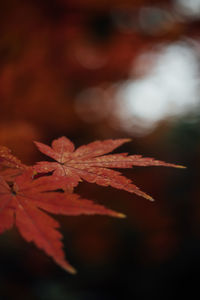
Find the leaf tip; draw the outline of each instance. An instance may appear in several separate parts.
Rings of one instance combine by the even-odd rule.
[[[124,141],[124,143],[129,142],[133,141],[132,140],[131,138],[125,138]]]
[[[178,165],[176,165],[176,168],[184,169],[188,168],[186,166]]]
[[[117,217],[122,218],[126,218],[127,216],[126,215],[122,213],[118,213],[117,216]]]
[[[57,264],[63,269],[67,272],[73,275],[75,275],[77,272],[77,270],[70,264],[66,261],[65,260],[63,261],[64,260],[59,261],[61,260],[56,260]]]
[[[144,197],[152,202],[156,201],[155,200],[155,199],[148,195],[147,195]]]
[[[77,270],[73,267],[68,265],[67,266],[62,268],[64,268],[64,270],[73,275],[76,275],[77,274]]]

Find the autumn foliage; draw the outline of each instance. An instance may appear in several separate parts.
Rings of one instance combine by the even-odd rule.
[[[99,141],[93,142],[75,149],[74,145],[66,136],[53,140],[51,147],[39,142],[35,142],[38,149],[44,154],[50,157],[54,161],[46,161],[38,162],[32,166],[24,165],[21,161],[11,154],[10,150],[2,145],[0,148],[0,234],[9,229],[15,224],[25,240],[34,242],[38,248],[44,250],[46,254],[52,257],[56,263],[66,270],[71,273],[76,273],[75,269],[69,264],[65,257],[61,240],[62,236],[58,229],[60,224],[45,212],[56,214],[75,216],[83,214],[88,215],[99,214],[122,218],[126,216],[124,214],[117,212],[95,203],[87,199],[83,199],[74,192],[74,188],[83,180],[103,186],[110,186],[133,193],[153,201],[153,198],[142,191],[127,178],[113,168],[131,168],[134,166],[162,166],[182,168],[182,166],[167,163],[151,158],[145,158],[139,155],[128,155],[127,153],[113,154],[108,154],[124,143],[129,141],[129,139],[123,139]]]

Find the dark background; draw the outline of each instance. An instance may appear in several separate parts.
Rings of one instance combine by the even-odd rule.
[[[120,118],[116,97],[118,86],[131,82],[136,82],[147,76],[155,62],[150,56],[145,59],[139,69],[134,66],[143,53],[159,52],[160,47],[165,47],[179,43],[187,43],[196,56],[196,66],[199,70],[200,13],[197,9],[192,12],[177,5],[178,1],[118,0],[61,0],[37,1],[8,0],[0,2],[0,144],[7,146],[25,163],[31,164],[44,158],[35,148],[32,141],[36,140],[46,143],[63,135],[67,136],[78,146],[97,140],[112,138],[132,138],[132,142],[120,147],[119,151],[140,154],[187,166],[186,170],[166,168],[137,168],[122,172],[157,200],[153,203],[122,191],[81,183],[77,190],[81,195],[126,214],[128,218],[120,220],[103,216],[58,217],[64,237],[65,252],[68,260],[78,270],[78,274],[74,276],[68,274],[57,266],[51,259],[33,245],[26,243],[14,228],[0,236],[0,299],[76,300],[105,299],[174,299],[182,294],[192,299],[192,293],[199,294],[200,240],[200,217],[199,180],[200,119],[199,100],[195,109],[191,111],[189,98],[187,111],[179,115],[179,108],[175,107],[176,115],[161,117],[157,122],[144,125],[145,119],[139,118],[134,126],[137,117],[133,114],[130,122],[134,121],[132,127],[127,127],[126,116]],[[149,110],[149,114],[157,108],[152,105]],[[125,106],[125,100],[121,97],[121,107]],[[197,84],[199,79],[199,71],[195,75]],[[182,81],[183,89],[186,82]]]

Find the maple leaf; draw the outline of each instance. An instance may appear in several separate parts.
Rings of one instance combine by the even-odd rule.
[[[129,155],[126,153],[105,155],[126,142],[131,141],[128,139],[121,139],[113,140],[111,139],[103,141],[96,141],[80,147],[75,150],[74,144],[67,138],[63,136],[53,141],[51,147],[39,142],[35,142],[38,149],[43,153],[55,160],[57,162],[50,162],[46,161],[42,162],[38,162],[34,168],[38,172],[54,172],[54,175],[59,176],[68,176],[76,178],[80,180],[83,179],[91,183],[95,183],[104,186],[110,186],[130,192],[146,198],[153,201],[153,198],[140,190],[137,186],[132,183],[131,180],[121,175],[121,173],[111,169],[114,168],[130,168],[134,166],[163,166],[180,168],[184,167],[177,165],[168,163],[150,158],[146,158],[139,155]]]
[[[32,241],[47,254],[53,258],[56,263],[66,270],[72,273],[75,273],[75,269],[66,261],[63,250],[63,246],[61,241],[62,237],[61,233],[57,230],[59,227],[59,223],[43,211],[42,210],[55,214],[72,215],[74,216],[82,214],[92,215],[95,214],[107,215],[115,217],[124,217],[124,215],[115,211],[108,209],[101,205],[95,204],[91,201],[84,199],[73,193],[63,193],[56,191],[62,187],[63,183],[60,177],[52,176],[45,176],[37,179],[33,179],[33,170],[30,168],[15,179],[13,183],[7,184],[5,180],[0,175],[0,233],[12,227],[14,223],[25,240]],[[73,178],[69,177],[62,180],[68,180],[69,184],[73,184]]]

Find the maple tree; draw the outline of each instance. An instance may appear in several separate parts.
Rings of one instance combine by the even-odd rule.
[[[103,186],[110,186],[133,193],[153,201],[153,198],[142,191],[127,178],[113,168],[130,168],[134,166],[161,166],[183,168],[182,166],[168,163],[150,158],[146,158],[139,155],[128,155],[127,153],[113,154],[107,154],[130,139],[124,139],[97,141],[80,147],[75,150],[74,144],[67,137],[61,137],[52,141],[52,147],[39,142],[34,142],[41,152],[54,160],[38,162],[32,166],[27,166],[14,156],[9,149],[3,146],[0,147],[0,234],[12,227],[14,223],[25,240],[34,242],[38,248],[42,249],[47,254],[53,258],[55,262],[70,273],[76,273],[75,269],[69,264],[65,257],[61,240],[62,236],[58,229],[60,224],[45,212],[57,214],[76,216],[81,214],[92,215],[97,214],[123,218],[125,215],[107,208],[102,205],[93,202],[87,199],[83,199],[74,192],[74,188],[83,180]]]

